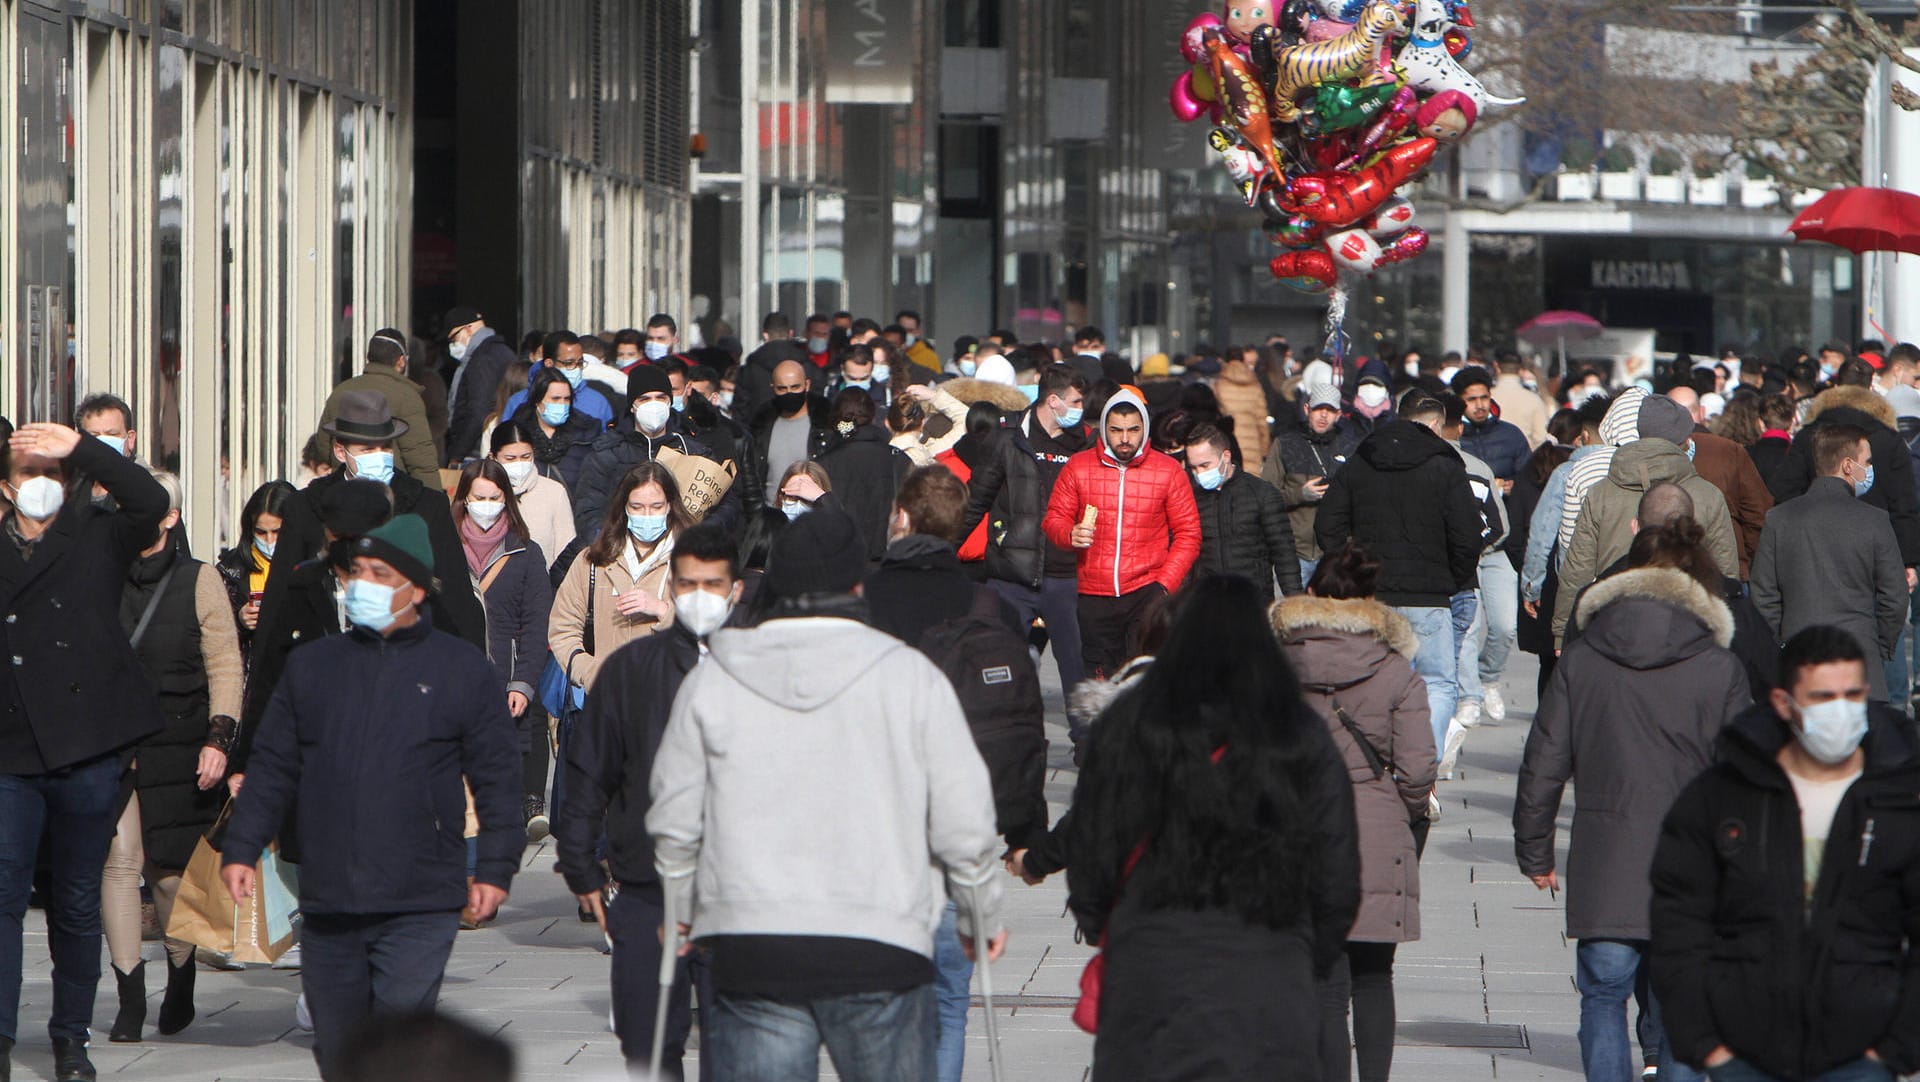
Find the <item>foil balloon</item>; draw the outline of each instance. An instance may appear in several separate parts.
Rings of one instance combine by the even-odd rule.
[[[1410,88],[1400,87],[1376,118],[1360,136],[1349,155],[1338,162],[1336,168],[1344,170],[1352,169],[1390,137],[1397,136],[1412,123],[1418,103],[1416,95]]]
[[[1420,105],[1414,116],[1414,125],[1420,133],[1444,143],[1452,143],[1463,137],[1476,122],[1479,109],[1472,97],[1459,90],[1444,90],[1434,95]]]
[[[1323,293],[1334,287],[1339,278],[1332,259],[1326,252],[1318,250],[1284,253],[1272,259],[1269,266],[1270,272],[1282,284],[1295,289],[1312,293]]]
[[[1434,139],[1424,137],[1387,149],[1375,163],[1357,171],[1317,174],[1295,178],[1280,199],[1281,206],[1291,214],[1299,214],[1316,221],[1334,225],[1351,224],[1377,211],[1399,187],[1429,163],[1438,145]]]
[[[1396,195],[1388,200],[1376,213],[1361,223],[1361,227],[1377,238],[1389,237],[1405,231],[1410,227],[1415,215],[1413,204],[1406,197]]]
[[[1304,126],[1319,132],[1339,131],[1359,126],[1374,118],[1403,92],[1410,101],[1413,93],[1390,83],[1372,87],[1356,87],[1336,84],[1320,86],[1313,95],[1313,109],[1303,118]]]
[[[1383,252],[1379,241],[1364,229],[1351,229],[1329,236],[1325,243],[1333,262],[1339,270],[1357,278],[1370,277]]]
[[[1255,205],[1268,177],[1268,160],[1236,133],[1218,127],[1209,132],[1209,145],[1221,155],[1230,175],[1234,178],[1249,206]]]
[[[1276,78],[1273,90],[1272,116],[1288,124],[1297,120],[1302,112],[1294,99],[1322,84],[1347,79],[1357,79],[1363,87],[1392,82],[1395,76],[1378,62],[1384,45],[1406,29],[1400,9],[1388,0],[1376,0],[1363,11],[1354,30],[1335,39],[1279,49],[1275,55]]]
[[[1408,230],[1390,243],[1382,246],[1380,256],[1375,264],[1376,268],[1410,259],[1424,252],[1428,248],[1429,236],[1424,230],[1414,228]]]
[[[1491,96],[1476,78],[1459,65],[1445,45],[1445,32],[1452,24],[1442,0],[1415,0],[1412,32],[1397,58],[1398,67],[1405,72],[1406,85],[1425,95],[1434,95],[1446,90],[1457,90],[1472,99],[1477,109],[1483,110],[1489,105],[1511,106],[1523,103],[1525,98],[1509,99]]]
[[[1209,33],[1206,41],[1213,82],[1218,91],[1226,122],[1263,159],[1269,176],[1280,176],[1282,171],[1274,148],[1272,118],[1268,110],[1266,97],[1249,67],[1232,49],[1225,37],[1218,33]]]
[[[1208,30],[1219,31],[1224,24],[1218,15],[1208,12],[1196,16],[1191,20],[1183,33],[1181,41],[1181,55],[1188,64],[1202,64],[1206,58],[1205,35]]]
[[[1169,105],[1174,117],[1183,122],[1190,122],[1197,119],[1213,107],[1212,103],[1199,97],[1194,86],[1194,73],[1190,71],[1184,73],[1175,80],[1169,91]]]

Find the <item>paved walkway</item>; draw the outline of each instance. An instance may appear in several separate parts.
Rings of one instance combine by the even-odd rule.
[[[1517,763],[1532,707],[1533,659],[1516,653],[1506,686],[1513,709],[1505,722],[1477,728],[1466,746],[1461,780],[1443,784],[1444,819],[1433,831],[1422,871],[1424,941],[1402,948],[1396,975],[1401,1032],[1394,1077],[1424,1082],[1579,1078],[1572,949],[1564,937],[1560,901],[1537,891],[1514,869],[1509,822]],[[607,964],[596,928],[578,923],[547,846],[531,849],[502,918],[485,930],[460,934],[441,1000],[444,1007],[504,1035],[519,1048],[523,1080],[623,1078],[617,1042],[607,1027]],[[158,1080],[315,1079],[310,1038],[292,1026],[297,973],[256,969],[238,973],[200,972],[198,1022],[177,1038],[157,1038],[150,1013],[146,1044],[110,1045],[103,1038],[114,1009],[110,976],[101,989],[93,1054],[103,1076]],[[1072,1026],[1069,1009],[1088,950],[1073,941],[1062,876],[1039,888],[1008,885],[1009,950],[994,972],[1007,1080],[1077,1082],[1087,1074],[1092,1041]],[[51,986],[42,918],[28,915],[27,974],[15,1079],[49,1078],[51,1061],[43,1035]],[[1064,728],[1056,725],[1050,796],[1058,815],[1073,787]],[[981,1011],[976,1007],[969,1033],[967,1080],[990,1079]]]

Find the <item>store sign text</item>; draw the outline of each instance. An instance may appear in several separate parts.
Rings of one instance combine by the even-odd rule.
[[[1597,260],[1590,263],[1591,288],[1600,289],[1679,291],[1690,291],[1692,287],[1687,266],[1683,261],[1639,261]]]

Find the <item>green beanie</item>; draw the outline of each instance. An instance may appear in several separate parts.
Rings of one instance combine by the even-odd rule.
[[[433,553],[425,521],[417,514],[405,514],[396,517],[362,536],[354,545],[354,554],[379,559],[389,564],[415,584],[430,591],[435,588],[433,572]]]

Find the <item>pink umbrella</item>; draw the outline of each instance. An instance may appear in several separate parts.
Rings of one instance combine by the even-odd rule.
[[[1550,310],[1541,313],[1518,328],[1517,337],[1542,344],[1557,343],[1560,370],[1564,373],[1566,366],[1566,340],[1571,339],[1578,341],[1599,336],[1605,328],[1599,321],[1584,313],[1567,310]]]

